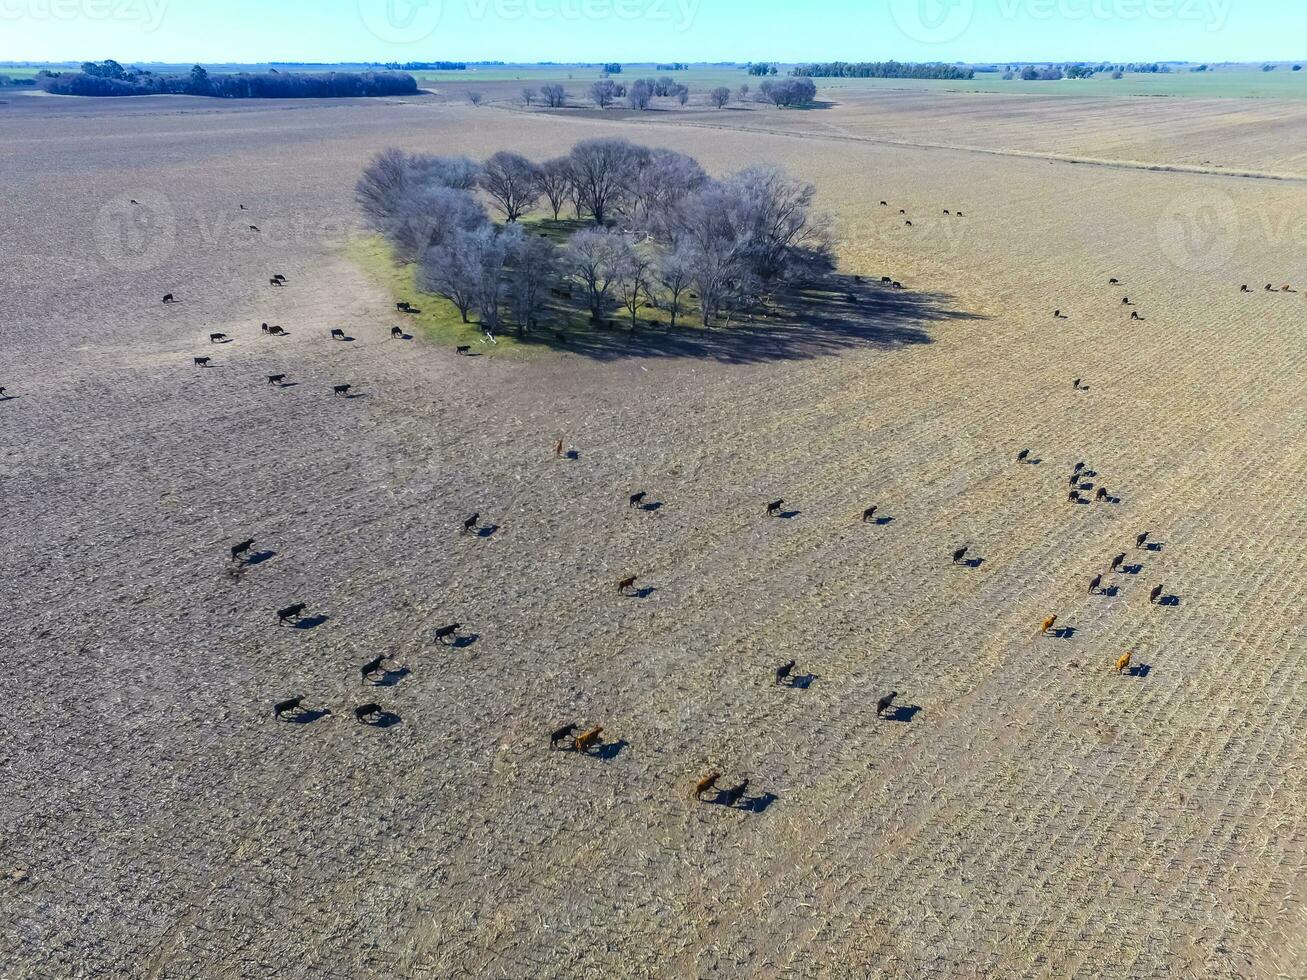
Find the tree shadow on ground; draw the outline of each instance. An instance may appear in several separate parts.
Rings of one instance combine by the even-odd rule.
[[[931,343],[928,329],[932,324],[985,319],[982,315],[956,309],[947,294],[894,289],[888,285],[836,274],[820,284],[792,288],[774,297],[773,305],[764,313],[719,327],[690,326],[684,313],[675,330],[662,323],[643,322],[632,331],[628,321],[614,316],[611,328],[568,329],[561,340],[554,324],[580,318],[574,306],[557,307],[551,312],[555,323],[545,324],[521,338],[521,342],[600,360],[613,360],[628,357],[703,358],[725,364],[750,364],[831,356],[850,350]]]

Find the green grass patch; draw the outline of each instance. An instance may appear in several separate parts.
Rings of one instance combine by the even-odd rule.
[[[509,332],[496,336],[496,344],[486,342],[473,314],[471,323],[463,323],[457,307],[445,298],[420,290],[415,282],[416,265],[396,261],[392,247],[379,235],[368,235],[357,238],[348,246],[347,254],[369,277],[386,289],[395,302],[408,302],[422,311],[415,315],[394,311],[396,325],[404,327],[406,331],[436,343],[456,346],[468,344],[480,353],[499,355],[521,354],[526,346]]]
[[[543,350],[575,350],[578,343],[586,349],[620,353],[629,343],[630,313],[614,303],[605,317],[608,327],[592,326],[579,288],[571,285],[572,300],[549,299],[534,330],[519,338],[510,319],[504,323],[494,345],[486,341],[473,313],[469,316],[473,322],[463,323],[457,308],[447,299],[418,289],[415,278],[417,266],[396,261],[393,249],[381,236],[373,234],[357,237],[347,248],[347,256],[374,281],[384,288],[395,303],[408,302],[422,311],[415,315],[395,311],[395,324],[404,327],[406,331],[436,343],[450,346],[471,345],[479,354],[524,357]],[[523,219],[522,224],[533,233],[543,233],[561,247],[574,232],[590,225],[586,220]],[[640,328],[668,328],[671,315],[665,310],[646,306],[639,310],[638,319]],[[683,298],[676,329],[696,329],[698,312]]]

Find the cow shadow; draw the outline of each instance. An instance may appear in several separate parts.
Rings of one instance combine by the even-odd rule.
[[[370,682],[370,686],[379,687],[395,687],[400,681],[411,673],[410,667],[405,666],[387,670],[378,678]]]
[[[1143,569],[1143,565],[1139,563],[1135,563],[1135,564],[1124,566],[1119,570],[1124,574],[1134,576],[1140,574]]]
[[[768,792],[754,797],[745,797],[740,800],[736,808],[751,813],[760,814],[766,811],[778,798],[774,793]]]
[[[478,538],[488,538],[492,536],[498,531],[500,526],[496,524],[481,525],[473,530],[474,536]]]
[[[896,519],[892,516],[884,516],[880,517],[876,517],[872,522],[875,526],[884,526],[891,523]]]
[[[1143,678],[1147,677],[1151,671],[1151,665],[1147,664],[1136,664],[1127,669],[1128,676]]]
[[[1071,639],[1077,634],[1077,628],[1073,626],[1063,626],[1049,631],[1047,635],[1051,636],[1058,639]]]
[[[277,555],[277,552],[270,550],[265,550],[253,554],[247,557],[242,563],[242,567],[251,567],[259,565],[271,559]]]
[[[801,675],[795,675],[790,678],[787,686],[800,690],[807,690],[819,676],[812,672]]]
[[[1157,603],[1162,606],[1173,607],[1178,607],[1181,603],[1181,599],[1179,595],[1168,594],[1160,597]]]
[[[9,395],[0,395],[0,402],[6,402],[16,400],[22,396],[13,395]]]
[[[887,712],[881,716],[885,720],[906,723],[910,723],[916,715],[922,709],[917,705],[900,705],[893,707],[891,711]]]
[[[345,394],[346,400],[352,400],[360,398],[366,398],[367,394],[363,392],[351,392]]]
[[[800,515],[802,511],[798,510],[792,510],[786,511],[779,512],[777,516],[781,519],[786,520],[791,520]]]
[[[1156,553],[1163,551],[1164,547],[1164,543],[1158,542],[1149,542],[1144,545],[1145,550]]]
[[[656,591],[655,587],[643,587],[627,594],[631,597],[639,599],[644,599],[651,595]]]
[[[984,563],[985,559],[982,557],[974,557],[976,558],[966,559],[955,563],[966,568],[973,569],[978,568]]]
[[[565,452],[564,455],[566,459],[575,461],[580,459],[580,455],[579,451],[573,449]]]
[[[604,743],[591,753],[586,753],[604,761],[609,761],[616,758],[623,750],[629,746],[629,742],[624,739],[620,739],[613,742]]]
[[[272,386],[278,388],[285,388],[294,387],[299,385],[299,383],[294,381],[286,381],[279,384]]]
[[[458,636],[450,643],[442,644],[454,649],[465,649],[475,644],[480,639],[479,634],[475,633],[471,633]]]
[[[312,630],[328,621],[331,618],[325,614],[319,614],[317,615],[297,620],[291,624],[293,629],[304,631]]]
[[[1092,503],[1090,500],[1083,498],[1076,498],[1072,503],[1078,506],[1088,506]]]
[[[1104,588],[1100,588],[1096,594],[1107,597],[1116,597],[1119,593],[1120,590],[1118,586],[1114,585]]]
[[[665,505],[660,501],[655,501],[643,504],[638,508],[644,512],[655,512],[659,510]]]
[[[379,729],[387,729],[401,723],[402,719],[398,714],[392,711],[386,710],[360,720],[361,723],[369,727]]]
[[[301,711],[291,715],[283,715],[284,719],[292,724],[303,725],[310,724],[332,713],[328,708],[320,708]]]

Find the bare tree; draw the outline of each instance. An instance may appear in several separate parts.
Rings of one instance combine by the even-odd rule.
[[[571,151],[570,160],[577,201],[580,206],[591,213],[597,225],[602,225],[619,202],[634,173],[639,151],[629,141],[618,138],[597,138],[578,142]]]
[[[548,239],[535,235],[522,234],[513,242],[509,255],[510,282],[509,298],[518,333],[522,335],[534,327],[536,316],[543,305],[549,289],[558,278],[560,266],[558,250]]]
[[[538,94],[537,90],[532,87],[526,87],[521,90],[521,98],[524,106],[529,108],[533,103]]]
[[[719,109],[723,108],[730,102],[731,94],[729,87],[722,86],[713,89],[710,93],[710,100],[715,107]]]
[[[740,85],[738,92],[737,101],[742,102],[747,101],[750,93],[750,87],[748,83],[744,83]]]
[[[481,106],[483,99],[483,94],[478,91],[468,91],[466,94],[469,101],[473,106]]]
[[[571,163],[567,157],[559,157],[548,160],[542,165],[537,179],[539,190],[547,200],[552,210],[554,221],[558,220],[561,209],[568,198],[572,183]]]
[[[408,156],[400,149],[390,148],[377,154],[367,166],[356,186],[355,196],[369,225],[381,231],[394,214],[399,200],[409,185],[410,170]]]
[[[674,330],[681,307],[681,296],[688,291],[694,279],[694,267],[691,254],[686,250],[673,250],[662,255],[654,265],[653,274],[656,281],[666,292],[662,305],[670,314],[670,327]]]
[[[647,253],[628,244],[616,267],[616,285],[619,298],[630,316],[632,331],[637,326],[637,314],[643,298],[649,294],[651,261]]]
[[[496,209],[500,211],[508,222],[514,222],[537,202],[540,196],[540,184],[541,168],[521,155],[506,151],[499,151],[492,155],[484,165],[479,184],[494,201]]]
[[[748,235],[745,250],[751,267],[765,283],[783,277],[794,270],[819,271],[831,263],[831,247],[828,223],[811,215],[811,204],[816,191],[813,185],[794,180],[776,168],[754,167],[731,176],[724,183],[733,200],[737,216],[734,223]]]
[[[408,187],[401,196],[393,212],[380,229],[393,246],[398,257],[405,261],[417,261],[431,248],[445,244],[452,235],[484,226],[489,220],[483,207],[469,192],[436,184]]]
[[[633,225],[660,237],[671,238],[665,233],[668,225],[666,218],[681,200],[704,185],[709,179],[697,161],[685,154],[665,149],[654,149],[638,159],[634,177],[628,181],[622,204]]]
[[[433,184],[460,190],[471,190],[475,188],[480,174],[480,165],[466,157],[448,157],[423,154],[417,154],[409,157],[409,167],[415,181],[424,185]]]
[[[627,94],[627,102],[631,108],[643,111],[648,108],[653,97],[653,83],[648,80],[637,80],[631,86]]]
[[[477,272],[473,257],[462,238],[465,233],[461,232],[446,243],[432,248],[425,253],[419,266],[416,281],[420,289],[440,295],[451,301],[459,311],[463,323],[469,323],[468,316],[476,301]]]
[[[674,95],[678,83],[670,76],[663,75],[659,77],[654,84],[654,95],[658,97],[668,97]]]
[[[472,295],[482,329],[492,336],[499,331],[501,320],[501,307],[507,287],[505,272],[510,253],[522,235],[521,227],[513,226],[502,228],[487,226],[460,236],[456,244],[465,251],[473,275]]]
[[[563,85],[553,84],[541,86],[541,95],[548,107],[553,108],[561,108],[566,105],[567,93]]]
[[[601,79],[590,86],[589,93],[591,98],[599,108],[606,109],[619,96],[620,86],[607,79]]]
[[[676,96],[679,103],[683,108],[687,104],[690,96],[690,92],[687,86],[681,85],[677,88]]]
[[[600,228],[582,230],[571,237],[567,249],[567,261],[570,272],[585,288],[592,321],[599,321],[610,290],[620,273],[630,246],[624,236],[618,232]]]

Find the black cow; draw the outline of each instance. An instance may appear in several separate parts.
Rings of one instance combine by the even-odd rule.
[[[455,637],[462,624],[457,622],[438,628],[435,632],[435,639],[439,642],[444,642],[451,637]]]
[[[876,716],[881,717],[886,710],[891,706],[893,701],[899,692],[891,691],[890,693],[879,698],[876,707]]]
[[[297,603],[277,611],[277,615],[279,623],[283,623],[291,619],[298,619],[302,614],[306,607],[306,603]]]
[[[275,703],[273,709],[274,719],[280,719],[283,714],[287,714],[293,712],[297,713],[304,710],[302,703],[303,699],[302,695],[289,698]]]
[[[379,704],[375,703],[368,703],[354,708],[354,715],[359,722],[366,722],[368,718],[382,714],[383,710]]]
[[[793,658],[785,663],[775,668],[775,683],[780,684],[789,677],[796,663]]]
[[[250,549],[254,543],[254,539],[247,539],[232,546],[230,552],[232,560],[236,560]]]
[[[556,749],[559,743],[565,739],[570,738],[575,739],[575,734],[578,727],[576,723],[569,723],[551,732],[550,737],[550,746],[551,750]]]

